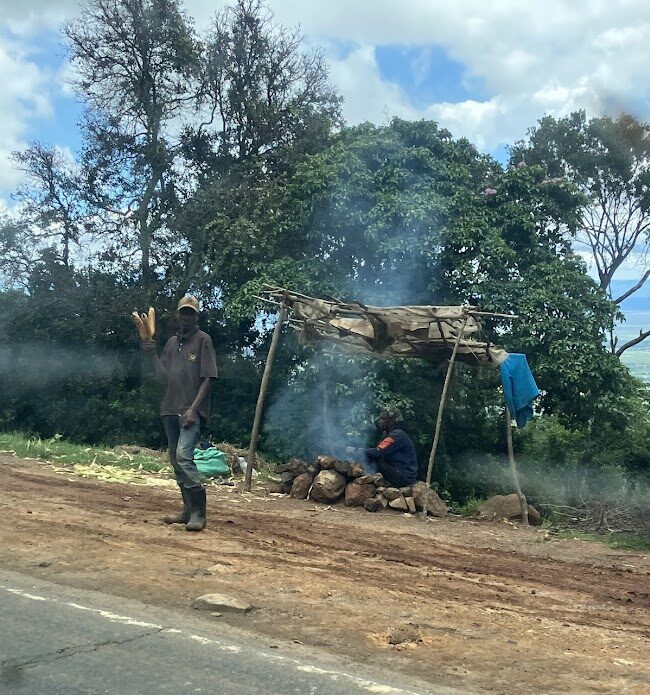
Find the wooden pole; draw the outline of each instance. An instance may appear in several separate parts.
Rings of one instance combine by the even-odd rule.
[[[322,404],[322,412],[324,435],[324,441],[327,442],[324,453],[336,456],[339,452],[331,451],[331,443],[333,439],[333,434],[331,430],[329,394],[329,381],[327,377],[327,371],[322,378],[323,399]],[[322,362],[318,370],[323,371]]]
[[[526,498],[521,487],[514,454],[512,431],[512,425],[511,416],[507,404],[505,409],[506,421],[506,427],[507,443],[509,462],[517,495],[520,501],[521,517],[522,524],[528,525],[528,506]]]
[[[439,405],[433,443],[429,459],[426,479],[427,489],[427,494],[430,487],[435,459],[441,431],[442,418],[447,398],[447,395],[455,363],[457,351],[469,317],[465,317],[463,324],[457,336],[449,363]],[[422,520],[426,519],[428,511],[428,503],[429,495],[426,494],[421,515]]]
[[[277,321],[275,326],[269,351],[266,361],[256,406],[254,419],[249,448],[244,486],[244,491],[250,491],[252,482],[252,474],[259,435],[264,403],[277,347],[283,324],[286,318],[287,312],[287,306],[283,303],[280,309]]]

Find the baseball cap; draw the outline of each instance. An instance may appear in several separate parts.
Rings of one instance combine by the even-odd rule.
[[[190,308],[194,310],[198,315],[199,311],[199,302],[197,298],[191,295],[186,295],[178,302],[177,310],[181,310],[183,308]]]

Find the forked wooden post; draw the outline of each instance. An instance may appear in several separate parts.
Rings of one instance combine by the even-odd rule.
[[[521,517],[522,524],[528,525],[528,506],[526,498],[521,487],[514,455],[512,431],[512,425],[511,416],[507,404],[505,408],[506,422],[506,427],[507,443],[509,462],[517,495],[520,501]]]
[[[282,303],[274,330],[268,355],[266,361],[256,406],[254,419],[249,448],[244,486],[244,491],[251,491],[252,475],[259,434],[265,399],[277,347],[283,324],[286,319],[287,313],[287,305]]]
[[[455,363],[457,351],[469,318],[470,317],[466,316],[456,339],[448,367],[439,406],[433,443],[429,459],[426,479],[427,491],[430,488],[436,453],[440,436],[443,412],[446,403],[449,386]],[[423,509],[419,519],[425,520],[428,513],[428,503],[429,495],[427,494],[424,500]]]

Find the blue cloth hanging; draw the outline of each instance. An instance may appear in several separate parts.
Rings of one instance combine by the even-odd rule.
[[[500,371],[506,402],[511,415],[519,427],[523,427],[533,416],[532,403],[541,394],[536,384],[525,355],[518,353],[511,353],[500,365]]]

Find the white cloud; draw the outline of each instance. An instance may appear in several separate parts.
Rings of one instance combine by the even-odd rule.
[[[351,45],[346,59],[331,53],[331,78],[344,97],[344,114],[351,123],[367,120],[382,122],[394,115],[435,118],[457,135],[464,135],[488,152],[517,139],[546,112],[558,116],[577,108],[585,108],[593,115],[627,109],[642,117],[650,117],[650,74],[647,69],[647,47],[650,43],[650,4],[642,0],[620,0],[616,3],[604,3],[600,0],[548,0],[543,3],[516,3],[511,0],[444,0],[373,0],[323,0],[300,4],[297,0],[268,0],[279,22],[292,26],[300,24],[311,45]],[[375,48],[387,45],[426,48],[433,46],[443,47],[452,59],[466,67],[466,83],[481,84],[488,95],[484,100],[471,99],[458,103],[434,103],[416,108],[399,85],[382,79],[375,58]],[[7,0],[0,1],[7,4],[3,17],[14,27],[20,25],[24,31],[56,26],[79,11],[80,0],[25,0],[18,5]],[[223,0],[186,0],[185,5],[200,31],[206,30],[215,12],[226,4]],[[419,72],[423,65],[414,64],[413,69]]]
[[[371,46],[362,46],[353,51],[345,59],[329,59],[331,80],[344,96],[344,113],[347,120],[352,123],[367,121],[378,123],[385,123],[395,116],[411,119],[420,117],[418,111],[410,105],[406,96],[400,86],[382,79],[375,58],[375,49]]]
[[[1,17],[0,26],[4,24],[13,34],[24,35],[31,34],[38,30],[56,29],[71,16],[78,12],[81,4],[80,0],[23,0],[23,2],[15,2],[11,0],[0,0]]]
[[[560,115],[577,108],[586,108],[592,114],[627,109],[642,117],[650,117],[647,107],[650,96],[650,75],[647,70],[647,47],[650,42],[650,5],[642,0],[623,0],[617,3],[604,3],[599,0],[551,0],[544,3],[515,3],[509,0],[456,0],[452,2],[425,0],[376,0],[372,3],[350,0],[330,0],[325,11],[321,3],[305,3],[298,11],[294,0],[275,0],[272,4],[280,21],[291,23],[299,21],[310,36],[353,42],[361,46],[372,46],[400,44],[425,47],[431,45],[443,46],[452,58],[466,67],[468,77],[480,81],[491,96],[483,102],[469,101],[458,104],[432,104],[420,111],[419,115],[437,118],[457,135],[465,135],[488,151],[523,136],[526,129],[545,113]]]
[[[466,136],[478,147],[486,150],[491,142],[501,140],[503,134],[507,128],[507,107],[498,96],[488,101],[467,100],[459,103],[451,103],[445,102],[432,105],[426,111],[426,116],[442,124],[454,133]]]
[[[0,120],[0,189],[12,190],[18,182],[21,176],[10,160],[11,152],[24,146],[30,120],[36,117],[49,117],[53,115],[51,104],[48,95],[47,76],[29,58],[24,52],[20,44],[8,39],[0,41],[0,72],[3,76],[3,85],[0,91],[0,112],[3,116]]]

